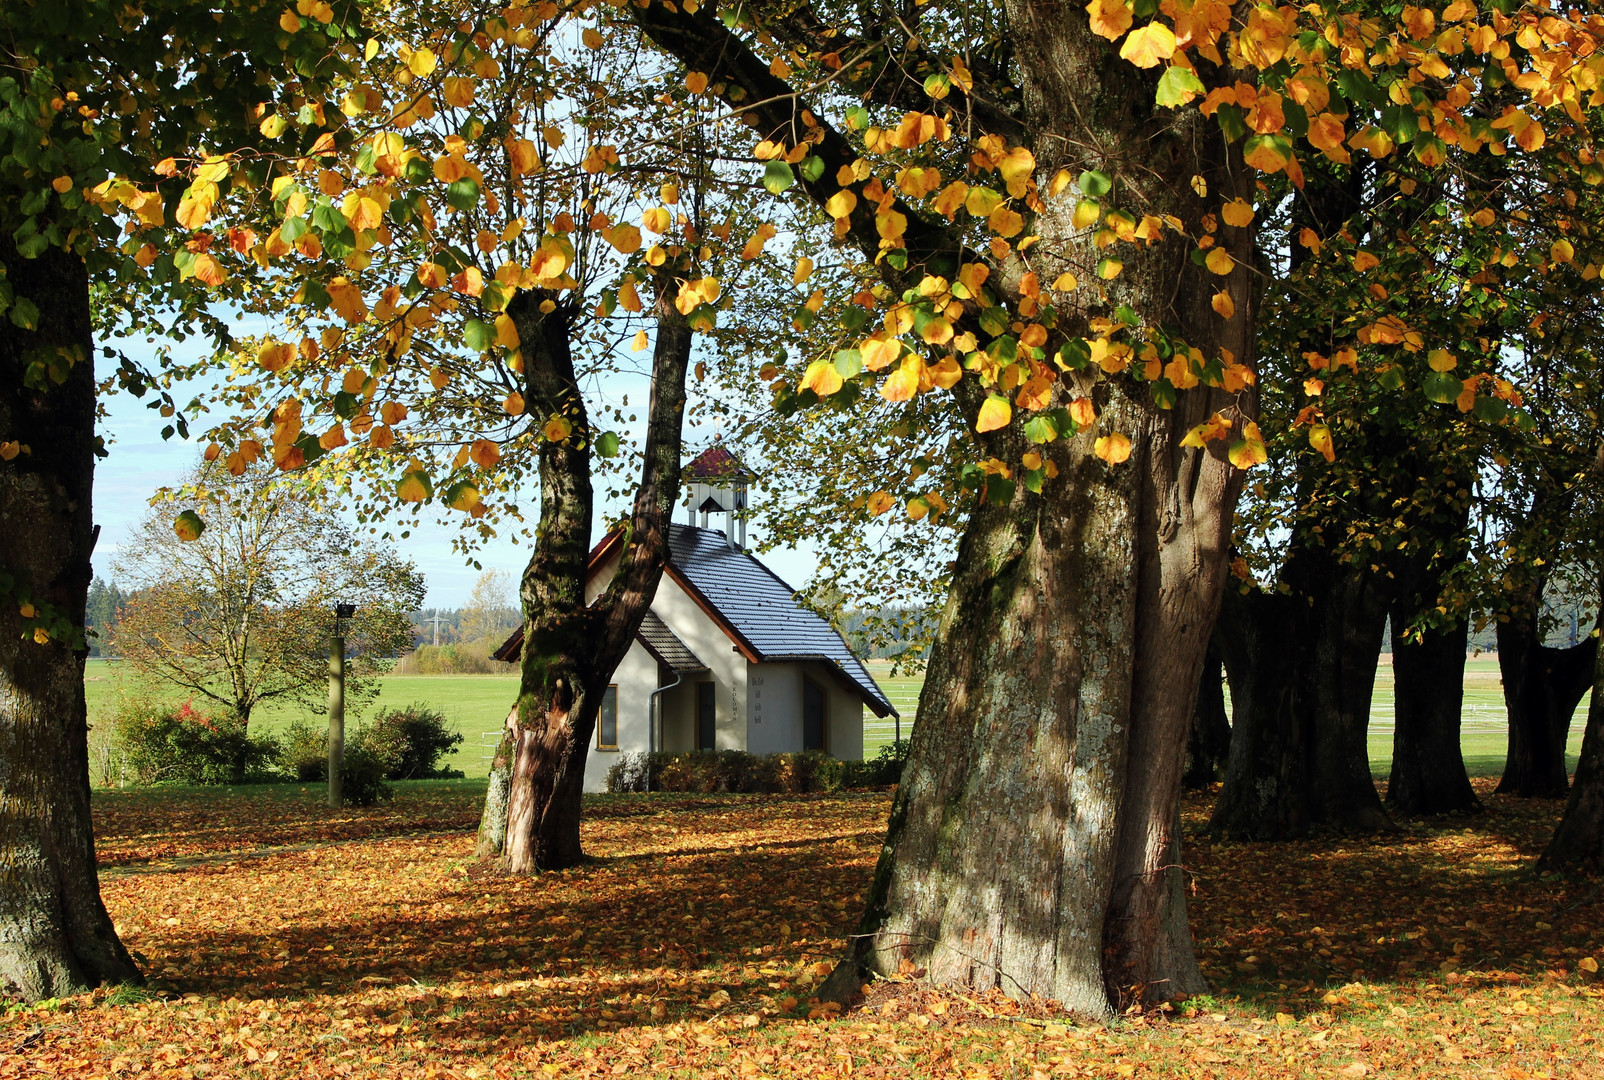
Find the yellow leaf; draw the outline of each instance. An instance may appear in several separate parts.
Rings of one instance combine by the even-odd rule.
[[[1131,27],[1133,19],[1132,8],[1121,0],[1090,0],[1086,7],[1093,32],[1112,41],[1116,40]]]
[[[430,488],[426,474],[415,470],[406,472],[397,487],[397,496],[401,501],[409,503],[420,503],[430,496]]]
[[[880,388],[880,394],[886,400],[894,403],[910,400],[917,395],[924,366],[921,358],[916,355],[909,355],[903,359],[901,366],[887,378]]]
[[[280,27],[287,33],[295,34],[300,28],[301,22],[298,16],[293,11],[286,11],[280,16],[279,23]]]
[[[844,218],[851,214],[857,204],[857,195],[849,189],[842,189],[830,197],[825,204],[825,211],[834,219]]]
[[[866,501],[866,510],[872,516],[878,516],[887,512],[894,504],[894,500],[888,492],[881,490],[870,495]]]
[[[1370,252],[1362,251],[1357,252],[1353,260],[1353,269],[1359,273],[1364,273],[1380,264],[1379,258]]]
[[[1211,307],[1221,316],[1230,320],[1234,315],[1234,302],[1229,292],[1223,290],[1213,295]]]
[[[1231,445],[1228,452],[1228,459],[1233,466],[1244,470],[1267,461],[1266,449],[1256,423],[1248,422],[1242,429],[1242,438]]]
[[[1438,372],[1450,371],[1457,366],[1457,357],[1446,349],[1434,349],[1429,352],[1427,357],[1428,363],[1432,370]]]
[[[1588,956],[1580,959],[1577,965],[1580,970],[1587,972],[1591,974],[1596,974],[1600,969],[1599,963],[1593,956]]]
[[[598,30],[593,27],[587,27],[582,33],[582,39],[587,48],[594,50],[598,50],[602,48],[604,44],[604,39],[602,34]]]
[[[975,428],[978,433],[999,429],[1008,425],[1011,419],[1012,407],[1006,398],[993,394],[988,397],[981,407],[976,422]]]
[[[1097,275],[1104,280],[1112,280],[1122,272],[1123,266],[1122,260],[1107,258],[1100,261],[1097,268]]]
[[[900,341],[876,336],[865,339],[858,346],[864,365],[868,370],[878,371],[897,361],[900,357],[904,347]]]
[[[1311,427],[1309,438],[1310,445],[1324,456],[1327,462],[1334,462],[1335,456],[1332,434],[1328,426],[1324,424],[1316,424]]]
[[[1112,465],[1120,464],[1129,458],[1132,448],[1131,440],[1122,433],[1114,433],[1097,438],[1094,443],[1094,452],[1099,458]]]
[[[542,434],[547,441],[554,442],[561,442],[569,437],[573,431],[571,422],[563,416],[553,416],[543,425]]]
[[[1559,239],[1551,246],[1550,253],[1551,261],[1555,263],[1569,263],[1574,257],[1574,247],[1567,239]]]
[[[407,63],[409,70],[418,77],[427,77],[436,69],[438,61],[434,52],[426,47],[413,52]]]
[[[1078,280],[1072,272],[1064,272],[1055,280],[1052,286],[1052,291],[1066,292],[1075,290],[1078,286]]]
[[[688,91],[694,94],[701,94],[706,90],[709,82],[707,74],[697,71],[692,71],[685,76],[685,85]]]
[[[1121,48],[1119,56],[1142,68],[1150,68],[1174,54],[1176,47],[1175,33],[1167,25],[1155,21],[1130,33]]]
[[[1206,266],[1212,273],[1222,276],[1231,274],[1235,266],[1235,261],[1230,254],[1221,248],[1215,247],[1210,249],[1205,259]]]
[[[525,402],[523,396],[515,391],[508,394],[503,403],[504,411],[511,415],[521,415],[525,409]]]
[[[649,339],[645,330],[639,330],[632,340],[631,349],[636,352],[643,351],[649,346]]]
[[[799,391],[812,389],[820,398],[829,397],[841,389],[843,385],[842,377],[831,361],[823,359],[811,362],[798,387]]]
[[[494,325],[496,333],[496,344],[504,348],[515,349],[520,345],[520,339],[515,322],[508,314],[497,314]]]
[[[1253,219],[1255,211],[1251,204],[1240,198],[1235,198],[1223,204],[1221,210],[1221,215],[1226,224],[1235,227],[1246,227]]]
[[[807,257],[802,257],[797,261],[793,276],[793,284],[800,285],[806,282],[812,274],[814,267],[814,261]]]

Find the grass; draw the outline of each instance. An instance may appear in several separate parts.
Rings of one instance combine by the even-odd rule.
[[[506,1078],[641,1076],[711,1078],[852,1076],[1005,1080],[1065,1077],[1242,1080],[1369,1077],[1423,1080],[1590,1078],[1604,1074],[1598,1018],[1603,999],[1604,910],[1598,881],[1540,878],[1526,871],[1555,825],[1559,804],[1488,795],[1483,815],[1413,823],[1382,838],[1319,837],[1288,844],[1211,843],[1198,836],[1210,798],[1188,795],[1182,807],[1191,926],[1211,991],[1176,1008],[1098,1024],[986,994],[958,993],[904,977],[877,984],[864,1006],[842,1015],[809,1002],[857,923],[883,837],[889,797],[882,792],[811,796],[612,796],[588,800],[582,832],[590,863],[524,879],[485,871],[470,860],[480,782],[400,783],[395,803],[363,810],[323,808],[317,791],[282,784],[237,791],[188,789],[95,793],[96,832],[106,856],[100,880],[108,909],[152,982],[143,996],[117,987],[0,1015],[0,1077],[64,1076]]]
[[[485,772],[508,708],[516,693],[517,677],[512,675],[462,676],[389,676],[382,678],[379,695],[366,711],[421,702],[442,711],[466,740],[444,764],[474,777]],[[1500,679],[1495,659],[1472,659],[1466,666],[1462,743],[1467,769],[1472,777],[1498,776],[1503,768],[1507,738]],[[118,663],[91,659],[85,672],[91,724],[110,719],[119,693],[149,693]],[[1371,769],[1378,778],[1385,778],[1390,768],[1393,725],[1393,679],[1389,663],[1379,668],[1369,735]],[[869,661],[869,669],[899,713],[902,738],[910,737],[923,679],[919,673],[892,676],[889,662]],[[864,744],[866,758],[893,739],[900,722],[891,717],[880,719],[865,711]],[[294,704],[263,707],[252,721],[257,731],[273,732],[305,712]],[[1585,698],[1571,729],[1568,758],[1572,769],[1579,753],[1586,708]]]

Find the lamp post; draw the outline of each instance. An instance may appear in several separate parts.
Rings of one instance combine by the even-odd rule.
[[[341,773],[343,762],[344,738],[344,694],[345,664],[344,621],[353,618],[356,605],[348,603],[337,603],[329,656],[329,727],[328,750],[328,805],[336,809],[342,805]]]

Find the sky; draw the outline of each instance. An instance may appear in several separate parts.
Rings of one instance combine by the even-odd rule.
[[[102,530],[93,558],[95,573],[112,581],[117,551],[128,539],[134,526],[149,512],[149,499],[160,486],[175,484],[199,459],[201,444],[180,438],[162,439],[161,430],[168,422],[142,400],[121,392],[104,399],[106,414],[100,430],[107,442],[108,456],[97,463],[94,501],[96,522]],[[395,546],[423,572],[428,591],[424,607],[455,608],[465,605],[481,572],[469,564],[465,556],[452,550],[451,542],[465,516],[440,508]],[[784,548],[760,556],[767,565],[795,588],[804,588],[818,564],[815,554],[806,548]],[[528,559],[528,550],[513,538],[503,537],[481,549],[476,556],[486,570],[503,569],[516,581]],[[712,430],[691,429],[686,434],[688,457],[706,448],[716,435]],[[136,359],[149,360],[151,353],[123,341],[117,343]],[[598,525],[622,509],[622,505],[599,507]],[[536,493],[532,489],[522,501],[529,509],[537,506]],[[689,523],[689,510],[677,508],[674,521]],[[748,545],[754,548],[762,533],[749,527]],[[204,383],[172,395],[182,402]],[[102,359],[98,367],[103,374],[111,365]],[[635,391],[643,400],[645,380]],[[755,504],[762,494],[755,490],[750,497]],[[238,333],[254,332],[242,323]]]

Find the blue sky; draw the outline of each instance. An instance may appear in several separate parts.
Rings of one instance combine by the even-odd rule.
[[[160,487],[175,483],[197,461],[201,446],[177,437],[163,441],[160,430],[168,423],[142,401],[123,393],[105,399],[107,415],[100,430],[107,440],[109,455],[96,465],[95,520],[103,528],[93,560],[97,574],[110,578],[118,547],[126,541],[134,525],[147,513],[151,495]],[[436,513],[396,546],[423,571],[428,589],[426,607],[454,608],[464,605],[480,572],[450,546],[462,514]],[[817,563],[811,551],[790,548],[767,553],[762,559],[793,587],[804,588]],[[477,553],[485,569],[505,569],[517,579],[529,555],[513,538],[502,538]],[[693,453],[706,446],[714,432],[688,431],[686,440]],[[688,522],[687,510],[676,512],[676,521]],[[754,546],[759,533],[754,528],[748,536]],[[534,492],[530,492],[526,505],[535,506]],[[104,373],[110,363],[102,360],[99,367]],[[132,356],[139,351],[122,342]],[[189,394],[174,393],[183,401]]]

